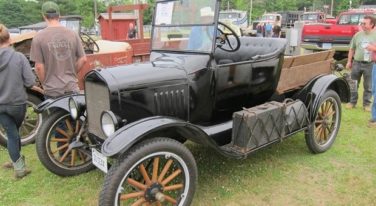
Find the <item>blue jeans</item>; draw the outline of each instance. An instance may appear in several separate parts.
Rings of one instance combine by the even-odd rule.
[[[22,104],[24,105],[1,105],[0,108],[0,123],[4,129],[5,129],[8,141],[7,142],[7,147],[9,155],[12,161],[15,162],[20,158],[21,145],[21,141],[19,133],[19,129],[24,119],[26,112],[26,104]]]
[[[376,64],[373,64],[372,73],[372,94],[373,98],[372,109],[372,120],[375,121],[376,121]]]

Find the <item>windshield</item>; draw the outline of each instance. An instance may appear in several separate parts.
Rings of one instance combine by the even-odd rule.
[[[303,20],[310,21],[314,21],[318,19],[318,15],[316,14],[304,14],[303,16]]]
[[[219,17],[220,21],[222,19],[237,19],[241,18],[241,14],[240,13],[236,13],[234,12],[232,13],[221,13],[220,12]]]
[[[340,16],[339,20],[339,24],[346,25],[358,25],[365,15],[366,14],[347,14]]]
[[[213,48],[213,44],[215,33],[215,20],[216,0],[178,0],[176,1],[161,1],[156,4],[155,16],[153,28],[152,43],[152,50],[158,50],[185,51],[211,52]]]
[[[261,20],[266,21],[274,21],[276,17],[276,15],[263,15]]]
[[[67,20],[63,19],[65,20],[60,20],[60,23],[64,26],[78,33],[80,33],[80,20],[76,19],[71,19]]]

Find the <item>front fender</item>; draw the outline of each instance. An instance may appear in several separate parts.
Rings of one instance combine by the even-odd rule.
[[[316,81],[312,82],[311,89],[310,91],[312,95],[312,99],[311,106],[312,110],[310,111],[317,111],[317,107],[318,107],[322,97],[327,90],[330,89],[336,91],[339,96],[342,102],[349,102],[350,98],[350,89],[348,84],[347,81],[342,78],[340,78],[335,75],[331,74],[332,75],[327,75],[319,77]],[[311,120],[316,115],[315,112],[311,112]]]
[[[76,101],[82,103],[84,106],[85,102],[85,98],[84,94],[73,94],[71,95],[64,96],[54,99],[48,99],[39,104],[37,108],[34,110],[38,113],[42,113],[44,111],[54,108],[59,108],[67,111],[68,113],[69,111],[69,107],[68,102],[70,97],[73,97]]]
[[[212,140],[206,132],[197,126],[176,118],[160,116],[146,118],[126,125],[118,130],[112,135],[106,139],[102,146],[101,151],[105,156],[110,157],[119,154],[123,153],[140,140],[149,134],[162,130],[167,129],[172,129],[184,137],[185,137],[199,143],[215,147],[216,144],[214,140]]]

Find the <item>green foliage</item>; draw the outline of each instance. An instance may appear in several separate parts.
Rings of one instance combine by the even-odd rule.
[[[8,27],[17,27],[39,22],[42,21],[40,10],[42,4],[48,0],[0,0],[0,22],[4,24]],[[252,0],[252,19],[259,17],[265,12],[295,10],[304,10],[305,7],[308,10],[320,10],[324,11],[324,5],[330,5],[332,0],[267,0]],[[84,27],[91,28],[94,24],[94,0],[52,0],[60,6],[61,11],[61,15],[81,15],[83,18],[82,24]],[[236,9],[251,12],[251,0],[221,0],[221,9]],[[135,1],[131,0],[112,0],[110,1],[96,0],[98,14],[106,11],[106,6],[110,5],[131,4]],[[337,0],[333,0],[334,6],[333,12],[335,16],[340,12],[349,9],[350,6],[349,1]],[[144,24],[151,24],[154,4],[156,0],[147,0],[149,7],[144,13]],[[370,4],[374,2],[373,0],[352,0],[352,8],[356,8],[363,3]]]

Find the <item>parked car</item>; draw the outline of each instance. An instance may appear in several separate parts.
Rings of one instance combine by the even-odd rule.
[[[198,6],[194,1],[157,1],[152,29],[152,41],[150,62],[146,62],[103,69],[96,69],[88,73],[85,78],[85,94],[67,96],[54,100],[48,100],[39,105],[38,111],[51,110],[55,111],[43,123],[36,144],[39,159],[46,168],[57,175],[66,176],[76,175],[93,169],[94,165],[107,173],[99,199],[99,205],[134,205],[151,204],[190,205],[194,195],[198,174],[195,159],[184,143],[188,140],[208,146],[223,156],[239,159],[245,158],[258,150],[278,142],[301,131],[305,131],[307,147],[314,153],[325,152],[333,145],[340,127],[341,119],[341,101],[345,102],[349,101],[349,88],[345,80],[331,74],[332,51],[296,57],[284,57],[286,39],[238,37],[232,29],[218,21],[220,0],[202,0]],[[210,47],[191,47],[192,35],[193,31],[203,31],[203,35],[210,35],[206,42],[200,42]],[[187,38],[167,38],[174,27],[184,30],[191,35]],[[204,18],[199,18],[203,11],[214,16]],[[225,33],[217,26],[226,27],[231,33]]]

